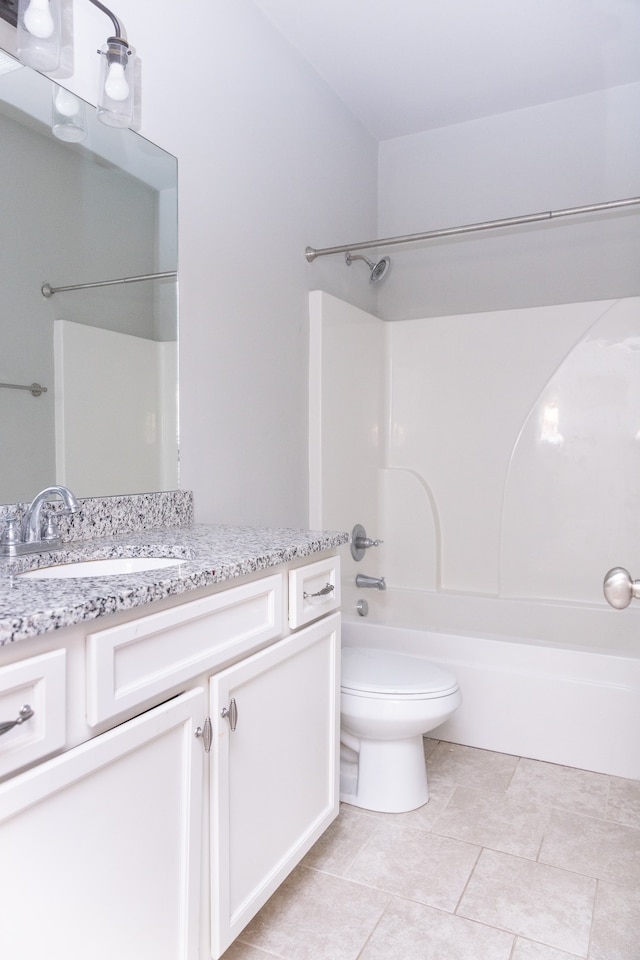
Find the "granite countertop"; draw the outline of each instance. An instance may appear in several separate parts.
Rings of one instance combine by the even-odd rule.
[[[142,531],[65,543],[64,549],[8,560],[0,560],[0,646],[123,610],[135,608],[160,599],[270,568],[292,560],[335,548],[348,541],[348,535],[341,532],[217,525],[193,525]],[[145,556],[168,557],[184,560],[180,565],[126,575],[41,580],[22,578],[16,575],[34,567],[92,559]]]

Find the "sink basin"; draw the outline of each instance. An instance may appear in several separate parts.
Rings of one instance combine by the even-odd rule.
[[[18,574],[19,578],[30,579],[61,579],[103,576],[113,576],[141,572],[180,565],[186,561],[180,559],[161,557],[134,557],[132,558],[109,558],[67,563],[38,568]]]

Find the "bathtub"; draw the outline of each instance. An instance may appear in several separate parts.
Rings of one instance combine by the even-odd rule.
[[[343,593],[342,645],[364,645],[410,653],[448,667],[456,674],[463,693],[463,704],[453,717],[431,734],[438,739],[640,780],[640,612],[636,610],[616,611],[599,606],[509,601],[473,596],[428,594],[419,591],[388,589],[384,595],[365,590],[352,595],[348,587]],[[370,607],[368,617],[354,616],[356,599],[366,598]]]

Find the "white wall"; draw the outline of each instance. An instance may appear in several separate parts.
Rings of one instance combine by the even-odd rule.
[[[640,83],[383,142],[380,146],[379,236],[400,235],[601,202],[640,195],[640,129],[636,119],[640,111]],[[379,292],[378,313],[386,319],[403,319],[631,296],[640,294],[640,211],[632,210],[478,234],[392,250],[393,268]]]
[[[375,229],[377,159],[375,143],[248,0],[185,0],[178,6],[165,0],[120,0],[117,11],[142,63],[142,133],[179,158],[179,258],[181,486],[194,491],[196,519],[204,521],[250,522],[273,525],[305,525],[307,521],[307,381],[308,371],[307,292],[318,285],[346,296],[348,279],[344,263],[323,261],[310,265],[304,258],[305,245],[323,246],[352,233],[370,235]],[[94,52],[108,34],[109,22],[92,4],[74,2],[76,72],[67,84],[94,103],[99,61]],[[370,294],[365,283],[359,288],[365,305]]]

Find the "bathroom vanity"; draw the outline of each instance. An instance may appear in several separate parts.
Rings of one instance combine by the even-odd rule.
[[[0,607],[19,611],[15,618],[0,617],[0,722],[13,721],[26,706],[34,713],[0,736],[0,956],[34,960],[45,956],[113,960],[201,960],[219,957],[337,815],[340,619],[339,534],[198,527],[153,533],[154,553],[169,543],[179,565],[132,575],[29,581],[15,573],[1,582]],[[125,537],[118,547],[140,555],[148,533]]]

